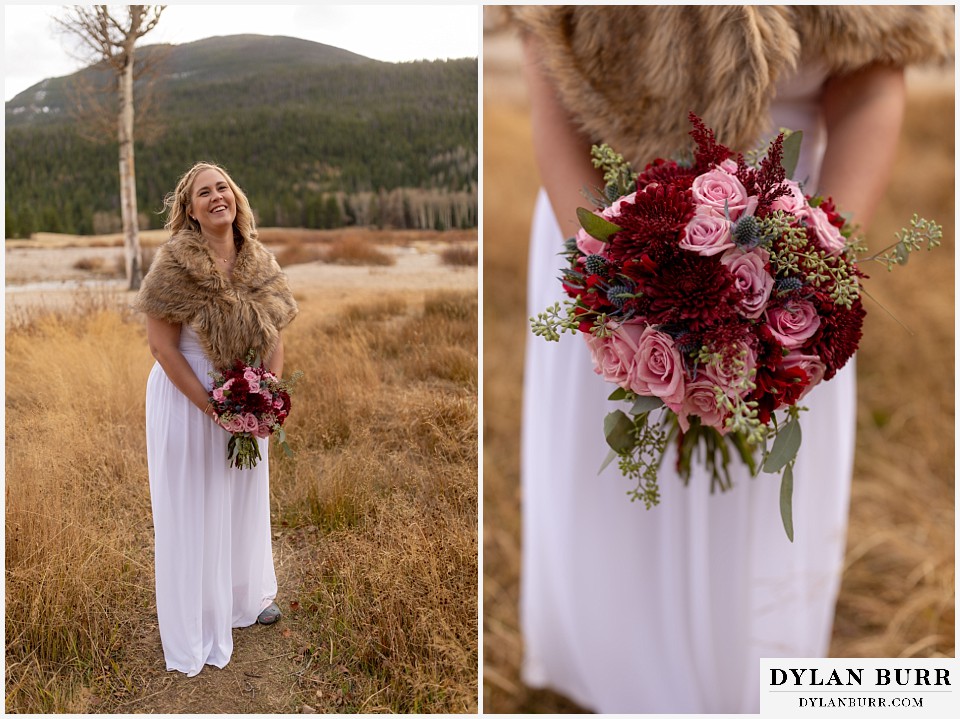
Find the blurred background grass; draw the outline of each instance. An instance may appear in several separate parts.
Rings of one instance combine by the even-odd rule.
[[[908,266],[888,274],[878,265],[872,270],[864,338],[858,356],[858,433],[846,562],[830,652],[835,657],[938,657],[954,655],[954,88],[952,75],[911,75],[907,115],[892,181],[866,244],[873,250],[884,248],[914,212],[943,224],[945,241],[940,249],[912,257]],[[484,711],[493,713],[578,711],[560,695],[526,688],[520,678],[522,643],[518,625],[520,554],[519,442],[523,352],[528,330],[525,303],[529,222],[539,183],[532,153],[527,101],[519,70],[516,40],[506,33],[486,33],[484,41],[484,416],[484,566],[483,571]]]

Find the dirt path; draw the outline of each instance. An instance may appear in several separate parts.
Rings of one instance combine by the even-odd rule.
[[[113,713],[260,713],[264,714],[301,713],[305,704],[319,712],[336,711],[336,695],[318,693],[308,672],[311,659],[304,650],[310,645],[306,627],[290,603],[296,603],[303,583],[301,555],[311,549],[301,530],[274,531],[274,556],[279,590],[277,600],[285,616],[270,628],[257,625],[233,631],[234,649],[231,661],[223,670],[208,665],[197,676],[190,678],[178,672],[166,672],[155,613],[141,617],[142,631],[136,638],[134,645],[127,648],[127,665],[137,679],[131,695],[108,707],[91,707],[92,711],[108,710]]]

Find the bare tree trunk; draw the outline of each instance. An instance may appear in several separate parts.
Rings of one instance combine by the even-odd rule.
[[[129,290],[138,290],[141,282],[141,253],[139,236],[135,173],[134,147],[133,56],[134,51],[132,41],[128,50],[127,61],[118,77],[120,107],[118,120],[119,164],[122,224],[123,228],[126,271]]]

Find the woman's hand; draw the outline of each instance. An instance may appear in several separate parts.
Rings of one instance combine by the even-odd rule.
[[[149,315],[146,323],[148,344],[152,354],[176,388],[206,415],[219,425],[216,414],[208,400],[209,394],[179,349],[181,326]]]

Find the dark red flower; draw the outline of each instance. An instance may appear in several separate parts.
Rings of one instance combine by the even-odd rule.
[[[689,252],[680,252],[671,262],[661,265],[656,273],[643,275],[640,281],[640,290],[644,293],[646,320],[652,324],[681,324],[694,330],[734,320],[742,293],[736,286],[734,277],[716,257],[705,257]]]
[[[637,192],[635,204],[624,204],[622,213],[615,222],[623,229],[611,236],[607,250],[612,258],[625,262],[648,254],[657,264],[681,252],[677,246],[680,234],[694,214],[692,195],[689,190],[661,184],[656,186],[652,185],[644,192]]]
[[[734,155],[729,149],[716,141],[715,132],[704,124],[702,120],[694,113],[690,112],[688,117],[694,129],[689,133],[697,144],[694,167],[696,175],[702,174],[710,170],[715,164],[719,164]]]
[[[802,393],[809,383],[810,378],[802,368],[798,367],[785,368],[782,364],[773,369],[765,367],[758,367],[755,382],[757,386],[754,392],[747,399],[757,401],[758,418],[762,423],[767,424],[773,411],[781,407],[794,405],[799,399]]]
[[[647,165],[643,172],[639,175],[636,181],[637,190],[642,192],[648,185],[655,183],[669,185],[682,189],[688,189],[697,175],[692,167],[685,167],[672,160],[658,159]]]
[[[822,381],[830,380],[857,351],[862,334],[862,326],[866,312],[859,297],[849,309],[835,304],[827,295],[817,292],[812,300],[818,309],[821,321],[818,330],[806,346],[811,353],[818,355],[827,368]]]

